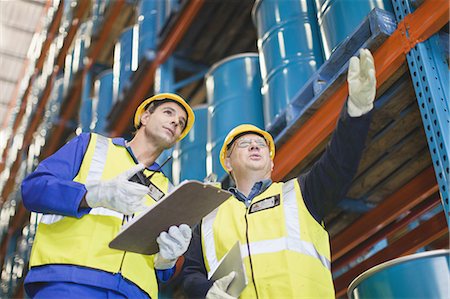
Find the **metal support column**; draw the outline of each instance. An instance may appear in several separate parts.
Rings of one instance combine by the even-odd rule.
[[[450,228],[449,197],[450,176],[449,171],[450,137],[450,114],[448,97],[449,75],[448,64],[439,44],[440,43],[438,33],[423,42],[418,42],[414,37],[414,32],[410,32],[407,21],[406,23],[405,30],[406,39],[410,42],[411,48],[406,56],[421,114],[435,172],[439,187],[440,194],[448,225]],[[414,11],[410,1],[398,0],[393,0],[394,10],[398,21],[406,21],[406,16]]]

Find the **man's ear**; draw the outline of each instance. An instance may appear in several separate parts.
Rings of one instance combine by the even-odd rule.
[[[274,165],[274,163],[272,159],[271,161],[271,171],[273,171]]]
[[[143,112],[140,117],[140,121],[141,125],[145,125],[147,123],[150,116],[150,114],[147,110]]]
[[[231,162],[229,157],[226,157],[225,160],[225,165],[229,172],[233,171],[232,170]]]

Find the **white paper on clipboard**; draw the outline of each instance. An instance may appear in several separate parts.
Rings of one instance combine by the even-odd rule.
[[[231,193],[211,185],[196,181],[186,181],[181,184],[169,194],[126,224],[114,239],[110,242],[109,247],[111,248],[143,254],[156,254],[159,249],[156,240],[161,231],[167,231],[173,225],[177,225],[186,224],[192,227],[199,222],[205,216],[216,208],[228,198],[231,196]]]
[[[229,286],[226,292],[232,296],[239,297],[242,292],[247,285],[248,281],[245,270],[242,258],[240,247],[240,242],[238,241],[227,253],[219,262],[217,267],[214,270],[210,271],[209,280],[217,280],[229,274],[231,272],[235,270],[236,274],[233,280]]]

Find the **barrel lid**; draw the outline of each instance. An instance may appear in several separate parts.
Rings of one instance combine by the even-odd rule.
[[[450,255],[450,249],[442,249],[440,250],[436,250],[430,251],[409,255],[384,262],[369,269],[362,273],[353,280],[350,284],[348,288],[347,293],[348,298],[351,298],[351,295],[354,289],[364,280],[378,272],[388,267],[390,267],[400,263],[403,263],[408,261],[434,256],[445,255],[443,254]]]
[[[259,54],[254,52],[249,52],[247,53],[242,53],[229,56],[217,62],[212,65],[207,73],[206,72],[205,78],[207,78],[212,75],[210,74],[213,72],[219,67],[223,64],[232,60],[234,60],[244,58],[250,58],[254,57],[259,58]]]

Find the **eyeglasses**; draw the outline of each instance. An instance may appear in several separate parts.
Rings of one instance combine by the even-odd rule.
[[[243,138],[236,141],[236,146],[239,148],[245,148],[249,147],[252,143],[253,142],[259,147],[263,148],[267,147],[267,144],[265,140],[260,138],[257,139]]]
[[[228,151],[227,157],[230,157],[235,147],[242,148],[248,148],[252,143],[253,141],[258,147],[262,148],[266,148],[268,146],[266,140],[261,138],[256,139],[246,138],[242,138],[232,143],[232,144]]]

